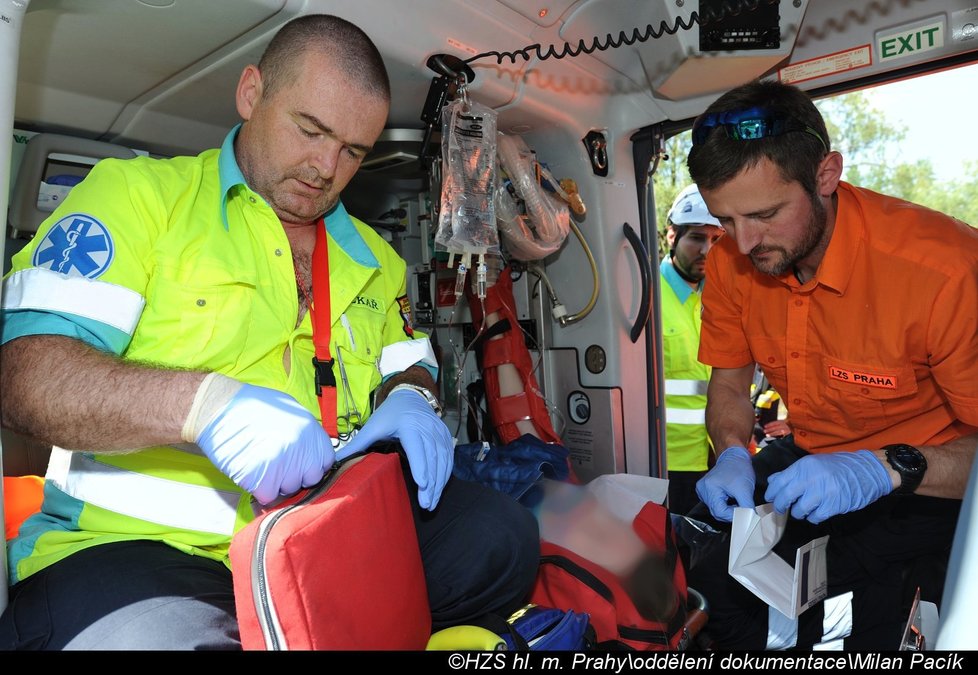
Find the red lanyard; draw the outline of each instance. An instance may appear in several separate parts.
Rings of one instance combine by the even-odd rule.
[[[332,370],[333,362],[329,349],[330,333],[330,295],[328,261],[328,247],[324,219],[320,219],[317,228],[317,234],[312,263],[312,289],[319,311],[314,311],[313,302],[309,302],[309,312],[313,331],[315,380],[316,392],[318,396],[323,426],[332,439],[338,439],[337,418],[336,414],[337,404],[336,380]]]

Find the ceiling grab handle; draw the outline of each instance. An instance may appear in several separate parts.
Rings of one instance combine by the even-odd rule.
[[[642,286],[639,313],[630,331],[630,337],[632,344],[637,341],[650,318],[652,306],[650,295],[651,281],[651,268],[649,254],[642,240],[629,224],[625,223],[623,227],[625,237],[635,250],[638,260]]]

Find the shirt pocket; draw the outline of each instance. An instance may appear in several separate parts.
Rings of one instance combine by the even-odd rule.
[[[689,325],[672,325],[664,327],[663,334],[663,359],[667,376],[672,376],[689,370],[697,365],[699,339],[695,332]]]
[[[909,364],[888,365],[870,364],[863,362],[844,361],[834,357],[823,356],[821,361],[822,373],[826,386],[825,405],[835,410],[848,427],[873,433],[891,426],[917,409],[916,397],[918,390],[917,382],[912,368]]]
[[[361,362],[375,364],[380,358],[383,347],[383,334],[386,317],[381,313],[350,306],[332,328],[336,345],[344,347],[345,351],[344,355],[349,354],[353,358]]]
[[[334,333],[334,345],[338,358],[342,359],[347,381],[343,382],[339,363],[334,363],[334,373],[337,379],[337,385],[350,393],[351,401],[362,415],[369,411],[370,397],[373,391],[381,382],[378,366],[383,347],[383,316],[368,310],[360,310],[350,307],[332,329]],[[338,414],[343,417],[344,407],[343,391],[339,392]]]
[[[255,275],[247,271],[209,270],[200,272],[192,283],[184,283],[160,274],[152,280],[147,293],[147,309],[139,326],[139,333],[144,342],[153,344],[156,352],[162,360],[188,368],[203,368],[225,372],[233,371],[251,335],[254,311],[258,294]]]

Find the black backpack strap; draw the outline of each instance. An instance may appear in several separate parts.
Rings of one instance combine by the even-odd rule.
[[[507,622],[504,618],[497,614],[489,613],[480,618],[475,624],[487,629],[501,636],[509,635],[517,651],[529,651],[530,648],[527,642],[512,625]]]

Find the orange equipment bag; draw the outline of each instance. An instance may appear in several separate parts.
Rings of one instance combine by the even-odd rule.
[[[318,486],[303,491],[263,513],[235,535],[229,548],[242,647],[247,650],[424,650],[430,636],[431,622],[425,580],[413,517],[398,454],[371,453],[336,464]]]

